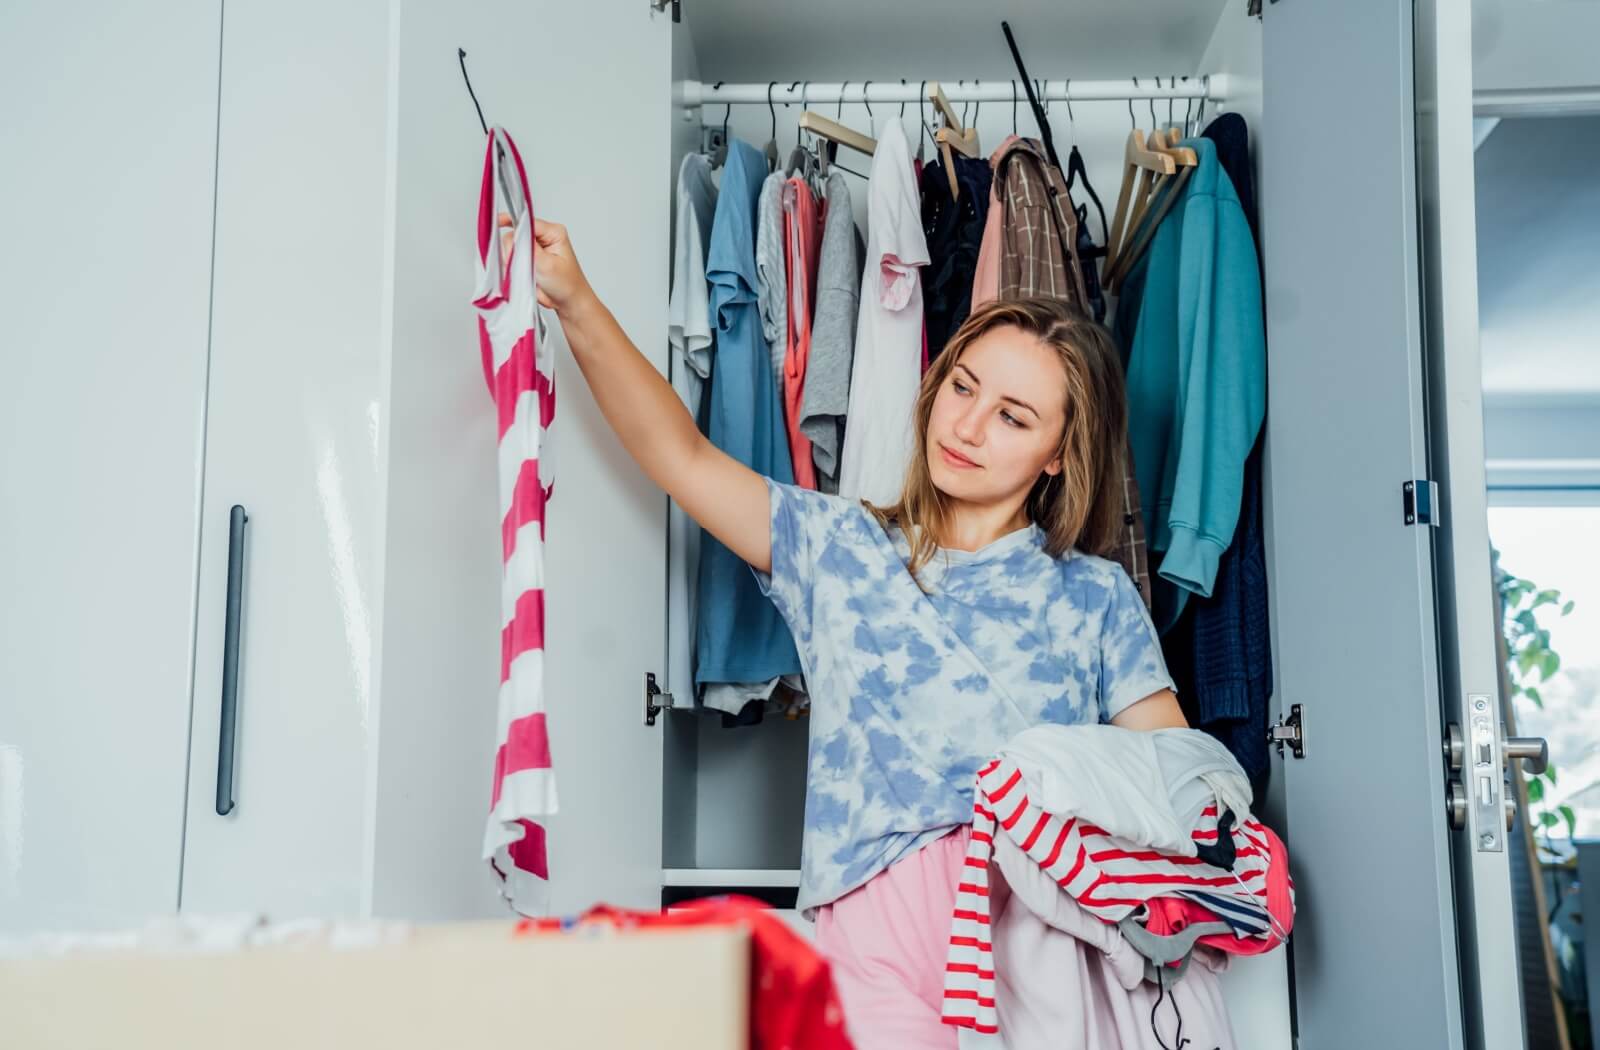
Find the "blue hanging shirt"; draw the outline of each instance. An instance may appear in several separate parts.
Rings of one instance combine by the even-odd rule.
[[[711,230],[707,271],[716,337],[708,402],[708,438],[718,447],[753,470],[784,484],[793,483],[789,447],[769,353],[761,330],[755,268],[756,206],[766,166],[763,155],[744,141],[730,142]],[[709,533],[703,534],[699,567],[695,682],[699,683],[760,682],[801,670],[792,636],[772,604],[762,594],[745,563]]]
[[[1260,272],[1250,224],[1208,138],[1184,139],[1199,161],[1171,212],[1163,220],[1142,263],[1143,292],[1127,363],[1130,444],[1151,553],[1160,556],[1155,601],[1156,621],[1163,631],[1176,622],[1190,592],[1210,597],[1222,553],[1231,543],[1239,516],[1245,463],[1263,419],[1265,404],[1265,354]],[[1131,276],[1124,294],[1137,288],[1137,275]]]

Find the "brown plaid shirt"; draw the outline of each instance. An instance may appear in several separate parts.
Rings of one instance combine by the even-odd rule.
[[[999,295],[1002,300],[1041,296],[1065,299],[1088,315],[1089,311],[1081,261],[1077,252],[1077,215],[1061,172],[1050,164],[1042,146],[1033,139],[1018,139],[1004,150],[994,165],[998,201],[1004,212]],[[1125,568],[1149,607],[1151,595],[1147,547],[1130,446],[1125,437],[1123,450],[1122,529],[1117,546],[1109,555]]]

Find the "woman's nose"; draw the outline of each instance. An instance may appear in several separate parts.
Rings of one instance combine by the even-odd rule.
[[[974,409],[969,409],[960,413],[954,421],[952,430],[958,438],[964,442],[973,445],[981,444],[983,430],[979,412]]]

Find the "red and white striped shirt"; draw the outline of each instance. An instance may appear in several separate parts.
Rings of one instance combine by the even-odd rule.
[[[1292,920],[1292,884],[1287,884],[1288,902],[1279,899],[1277,880],[1287,880],[1286,870],[1272,867],[1273,856],[1284,857],[1271,831],[1254,819],[1245,819],[1232,830],[1236,857],[1232,872],[1212,865],[1201,858],[1168,854],[1113,836],[1081,816],[1067,817],[1049,813],[1031,802],[1022,772],[1013,761],[1001,757],[980,768],[977,778],[973,828],[953,914],[942,1014],[945,1023],[989,1034],[998,1032],[994,957],[991,939],[989,869],[996,835],[1006,835],[1085,910],[1108,923],[1117,923],[1157,897],[1184,897],[1205,903],[1241,930],[1275,941]],[[1215,804],[1205,809],[1191,837],[1199,844],[1216,843],[1219,813]]]
[[[500,681],[491,806],[482,851],[503,881],[503,893],[517,911],[535,915],[543,912],[549,875],[544,826],[538,820],[557,812],[557,799],[544,707],[544,555],[546,508],[553,487],[548,436],[555,406],[553,362],[537,306],[531,193],[522,159],[511,137],[498,126],[491,132],[484,160],[477,230],[479,266],[475,298],[484,371],[497,409],[499,500],[503,560]],[[496,221],[501,211],[515,219],[508,251],[497,232]]]

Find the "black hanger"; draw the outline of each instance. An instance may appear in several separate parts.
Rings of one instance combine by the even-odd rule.
[[[1099,214],[1102,227],[1101,243],[1104,244],[1108,235],[1108,225],[1103,205],[1091,183],[1079,147],[1074,143],[1070,148],[1066,184],[1069,191],[1073,188],[1076,179],[1081,176],[1085,189]]]
[[[718,169],[725,165],[729,150],[728,124],[731,113],[731,103],[725,103],[725,111],[721,131],[721,140],[717,150],[710,156],[710,162],[713,169]],[[720,89],[725,81],[719,81],[713,85],[713,89]]]
[[[482,110],[470,81],[465,64],[465,50],[458,47],[458,59],[463,77],[477,113],[480,124],[485,135],[489,135],[489,130],[485,121]]]
[[[776,131],[776,117],[772,94],[777,81],[771,81],[767,93],[767,103],[769,108],[770,128],[769,138],[763,152],[766,160],[768,173],[775,170],[777,162]]]
[[[1050,161],[1059,171],[1060,167],[1059,157],[1056,152],[1047,119],[1035,93],[1032,81],[1028,80],[1025,68],[1008,21],[1002,21],[1002,28],[1020,77],[1023,79],[1030,105],[1040,129],[1041,137]]]
[[[511,178],[506,166],[506,154],[503,146],[496,142],[497,176],[508,207],[514,214],[517,210],[516,198],[512,195],[512,187],[517,185]],[[487,137],[490,133],[465,66],[466,53],[463,48],[458,47],[458,60],[467,89],[472,100],[482,129]]]

